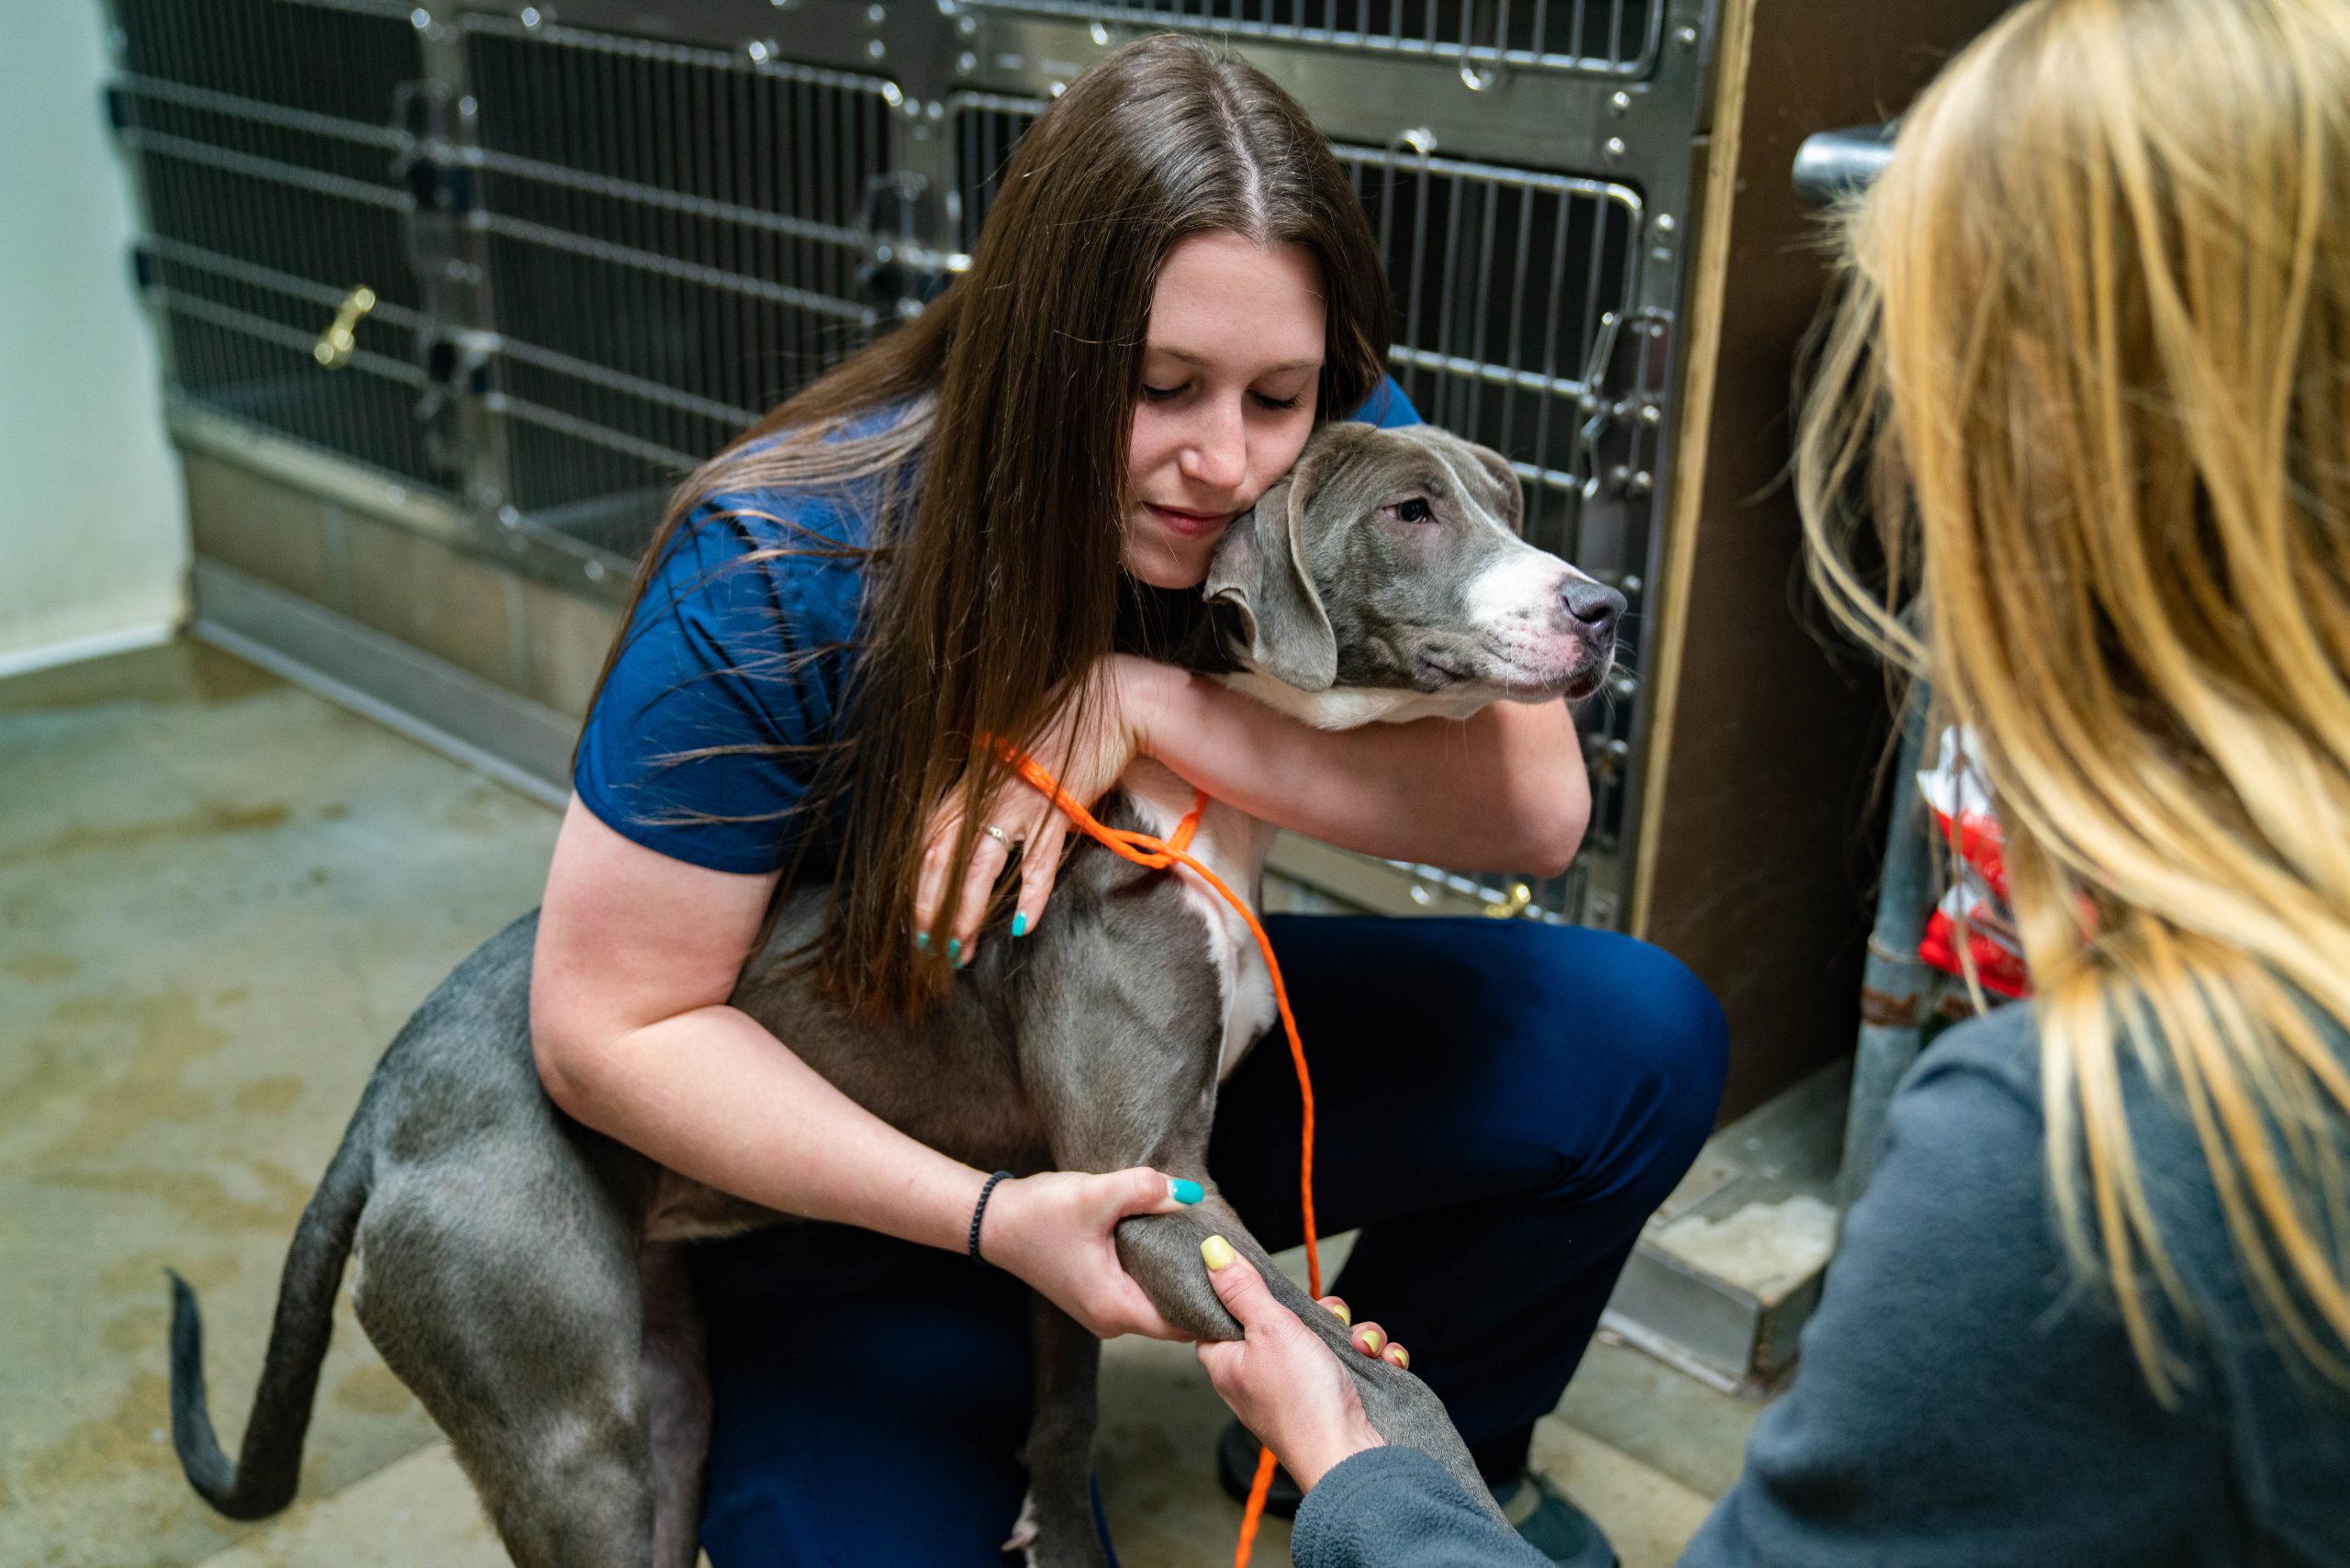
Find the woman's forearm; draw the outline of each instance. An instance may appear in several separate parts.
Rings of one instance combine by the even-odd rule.
[[[1391,858],[1475,870],[1556,873],[1564,869],[1581,844],[1591,809],[1588,779],[1572,717],[1562,700],[1538,705],[1498,702],[1465,721],[1432,718],[1340,731],[1317,730],[1205,678],[1137,660],[1125,663],[1125,697],[1147,750],[1195,787],[1250,814],[1342,847]]]
[[[714,1004],[644,1025],[589,1049],[565,1052],[559,1102],[572,1116],[693,1180],[785,1213],[858,1226],[922,1243],[962,1249],[983,1174],[904,1135],[849,1098],[748,1015],[730,1006]]]

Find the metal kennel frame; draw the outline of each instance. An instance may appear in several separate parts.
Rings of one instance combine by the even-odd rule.
[[[972,0],[980,8],[1123,24],[1139,24],[1248,39],[1452,62],[1471,71],[1514,68],[1638,80],[1649,75],[1657,59],[1665,8],[1661,0],[1522,0],[1514,11],[1510,0],[1494,0],[1483,9],[1475,0],[1143,0],[1131,6],[1087,0]]]
[[[177,439],[338,495],[368,487],[411,521],[533,576],[612,597],[621,590],[676,479],[789,392],[912,314],[962,270],[1011,146],[1071,76],[1125,39],[1168,28],[1221,37],[1296,94],[1339,151],[1378,232],[1397,298],[1393,372],[1428,418],[1505,452],[1527,487],[1529,534],[1627,593],[1638,640],[1615,684],[1583,715],[1596,800],[1586,850],[1568,876],[1537,883],[1394,865],[1286,843],[1277,865],[1373,908],[1460,907],[1620,925],[1649,704],[1638,679],[1657,629],[1640,611],[1657,557],[1707,54],[1708,0],[576,0],[539,6],[475,0],[106,0],[115,27],[108,113],[137,169],[147,218],[134,262],[164,342],[167,405]]]

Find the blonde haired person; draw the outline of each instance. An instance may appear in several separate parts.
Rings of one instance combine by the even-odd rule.
[[[1791,1394],[1756,1429],[1745,1474],[1689,1551],[1688,1563],[2350,1563],[2350,5],[2341,0],[2040,0],[2018,8],[1955,61],[1906,119],[1890,169],[1849,218],[1851,280],[1805,420],[1799,465],[1814,576],[1832,605],[1975,729],[2007,830],[2013,899],[2038,1001],[1975,1022],[1935,1045],[1897,1098],[1878,1177],[1852,1215]],[[1846,550],[1837,504],[1864,491],[1890,580],[1866,577]]]
[[[1852,1212],[1791,1392],[1757,1426],[1743,1474],[1688,1548],[1683,1567],[2350,1563],[2350,4],[2343,0],[2031,0],[1958,57],[1906,118],[1888,173],[1847,217],[1850,281],[1804,420],[1799,465],[1814,577],[1841,617],[1930,686],[1948,716],[1974,725],[2007,829],[2014,902],[2038,996],[1944,1036],[1902,1086],[1873,1186]],[[1276,1317],[1242,1311],[1248,1340],[1203,1350],[1228,1400],[1281,1416],[1319,1478],[1297,1517],[1300,1568],[1526,1561],[1407,1451],[1373,1448]],[[1876,542],[1856,566],[1841,508],[1863,499]]]

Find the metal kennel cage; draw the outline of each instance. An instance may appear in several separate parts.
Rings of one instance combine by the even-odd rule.
[[[1507,0],[1203,0],[1195,9],[1187,0],[1145,0],[1134,5],[1099,4],[1090,0],[972,0],[982,8],[1199,31],[1235,38],[1451,62],[1472,69],[1517,68],[1638,80],[1649,75],[1657,60],[1665,9],[1662,0],[1524,0],[1515,9]]]
[[[124,0],[116,7],[118,69],[107,94],[112,122],[143,173],[146,230],[136,253],[139,281],[161,314],[173,397],[226,417],[455,495],[458,476],[432,448],[412,410],[428,380],[423,348],[433,323],[411,251],[417,196],[401,176],[402,114],[423,71],[418,31],[404,17],[330,6],[277,6],[260,0]],[[319,330],[347,310],[353,341],[337,355]]]
[[[1638,641],[1613,686],[1584,715],[1596,803],[1586,850],[1567,876],[1541,882],[1393,865],[1285,841],[1276,863],[1355,902],[1396,910],[1469,907],[1613,925],[1625,921],[1649,702],[1639,682],[1659,630],[1644,588],[1655,577],[1707,22],[1707,0],[711,0],[382,4],[370,0],[110,0],[118,62],[108,110],[139,170],[147,218],[135,260],[165,339],[168,405],[178,439],[318,487],[373,481],[469,550],[593,594],[621,589],[676,479],[786,395],[921,308],[961,269],[1018,135],[1072,75],[1125,39],[1169,28],[1223,38],[1293,91],[1333,140],[1378,231],[1398,306],[1392,371],[1428,418],[1503,451],[1526,486],[1530,535],[1627,593]]]

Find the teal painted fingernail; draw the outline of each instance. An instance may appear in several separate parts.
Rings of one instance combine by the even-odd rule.
[[[950,938],[947,946],[947,957],[951,962],[958,962],[962,945],[959,939]]]
[[[1015,938],[1023,936],[1027,933],[1028,922],[1024,913],[1015,913],[1011,928],[1011,935]]]
[[[1204,1195],[1203,1189],[1200,1183],[1187,1179],[1170,1178],[1169,1182],[1170,1194],[1176,1202],[1185,1204],[1194,1204],[1202,1201]]]
[[[928,933],[924,932],[916,934],[915,944],[919,952],[926,954],[931,948],[931,938]]]

